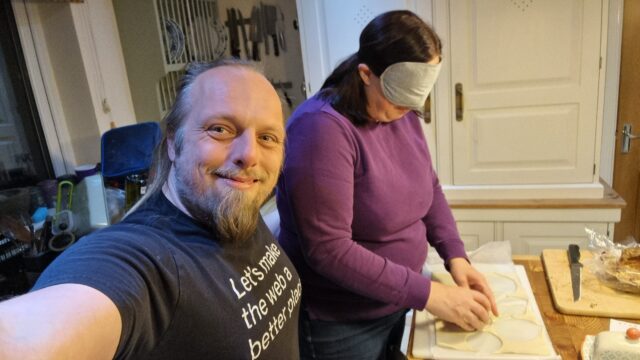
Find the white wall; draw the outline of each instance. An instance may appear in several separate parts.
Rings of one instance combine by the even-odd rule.
[[[53,3],[38,3],[39,17],[44,34],[53,72],[52,74],[60,101],[64,112],[64,117],[75,156],[76,161],[80,164],[85,163],[96,163],[100,157],[99,139],[100,135],[90,96],[90,88],[86,74],[82,69],[84,68],[69,4]]]

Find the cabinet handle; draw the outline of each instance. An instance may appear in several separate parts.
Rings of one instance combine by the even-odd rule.
[[[636,135],[632,134],[632,125],[628,123],[627,123],[623,125],[623,129],[622,133],[623,137],[622,144],[622,148],[621,152],[624,154],[629,153],[631,142],[631,140],[640,138],[640,135]]]
[[[462,121],[463,119],[464,104],[463,95],[463,87],[461,83],[456,83],[455,86],[455,109],[456,121]]]

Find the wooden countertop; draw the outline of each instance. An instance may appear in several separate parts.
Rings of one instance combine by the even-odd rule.
[[[580,359],[579,353],[584,339],[586,335],[595,335],[601,331],[605,331],[609,329],[609,318],[567,315],[559,313],[555,310],[546,280],[544,272],[544,267],[539,256],[514,256],[514,264],[523,265],[525,269],[537,303],[543,318],[546,327],[556,352],[564,359]],[[413,346],[413,331],[414,325],[412,324],[408,346],[409,354]],[[624,321],[635,322],[640,323],[640,321],[630,320],[625,319]],[[408,355],[408,359],[419,360]]]

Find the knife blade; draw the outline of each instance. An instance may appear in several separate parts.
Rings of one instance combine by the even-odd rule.
[[[236,13],[234,8],[230,8],[226,10],[227,14],[227,20],[226,24],[228,28],[229,32],[229,38],[230,50],[231,56],[238,58],[240,57],[240,43],[237,26],[237,20]]]
[[[581,272],[582,264],[579,262],[580,258],[580,251],[579,246],[575,244],[571,244],[568,248],[569,265],[570,269],[572,287],[573,297],[573,301],[575,302],[579,300],[581,295]]]

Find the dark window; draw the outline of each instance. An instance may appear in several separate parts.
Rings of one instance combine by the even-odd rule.
[[[0,1],[0,190],[18,187],[32,186],[41,180],[54,177],[53,170],[35,103],[20,43],[16,25],[10,1]]]
[[[24,227],[30,223],[31,214],[42,203],[36,185],[39,181],[55,177],[36,107],[20,43],[15,20],[10,1],[0,0],[0,300],[26,292],[35,277],[28,274],[38,274],[56,253],[46,252],[29,258],[36,265],[34,270],[29,269],[27,258],[21,255],[33,249],[26,241],[33,241],[33,233]]]

